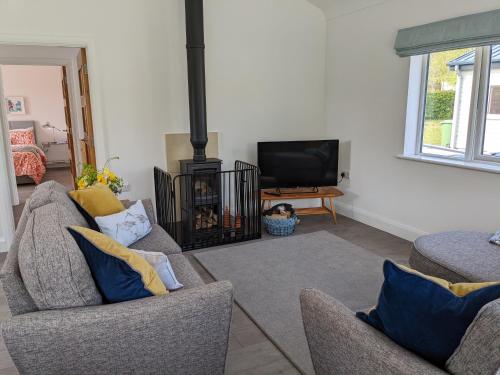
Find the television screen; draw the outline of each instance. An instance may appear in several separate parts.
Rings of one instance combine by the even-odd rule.
[[[261,142],[258,143],[258,164],[261,174],[261,188],[285,188],[308,187],[337,186],[339,142],[338,140],[316,140],[314,141]]]

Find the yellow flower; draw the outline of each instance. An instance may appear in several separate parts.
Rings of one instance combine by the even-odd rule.
[[[87,184],[84,178],[82,178],[78,180],[78,189],[81,190],[85,189],[87,186]]]
[[[108,178],[111,181],[116,181],[117,179],[117,178],[116,174],[111,171],[109,171]]]
[[[107,182],[106,177],[102,174],[98,174],[97,178],[97,182],[103,184],[107,184]]]

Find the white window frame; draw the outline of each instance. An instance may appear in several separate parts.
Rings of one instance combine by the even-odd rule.
[[[493,172],[500,173],[500,157],[495,157],[482,154],[488,108],[491,50],[490,46],[476,48],[476,53],[472,89],[466,150],[463,159],[458,159],[454,157],[422,153],[424,120],[429,60],[429,55],[411,56],[408,93],[404,147],[404,152],[397,157],[414,160]]]

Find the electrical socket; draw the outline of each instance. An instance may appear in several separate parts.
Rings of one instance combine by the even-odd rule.
[[[350,172],[348,171],[344,171],[342,172],[341,173],[341,177],[345,179],[350,179]]]

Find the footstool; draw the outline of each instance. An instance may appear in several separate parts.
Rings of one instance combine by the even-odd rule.
[[[473,282],[500,281],[500,246],[489,243],[489,239],[493,234],[487,233],[464,231],[453,231],[421,236],[414,242],[409,261],[411,267],[423,273],[442,278],[452,282]]]

